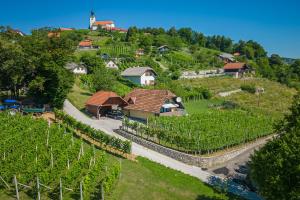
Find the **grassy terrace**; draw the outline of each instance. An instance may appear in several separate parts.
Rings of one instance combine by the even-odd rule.
[[[105,199],[112,200],[131,200],[135,199],[152,200],[192,200],[218,200],[227,199],[234,200],[239,198],[226,194],[220,193],[193,177],[171,169],[143,158],[139,157],[137,163],[132,162],[127,160],[123,160],[122,163],[121,177],[114,190],[110,196]]]
[[[210,89],[215,97],[217,99],[235,102],[240,106],[250,110],[254,112],[264,114],[277,119],[282,117],[286,113],[288,112],[288,109],[292,103],[293,97],[296,93],[296,90],[280,84],[276,82],[271,81],[264,79],[251,79],[247,80],[228,78],[219,78],[211,78],[188,80],[179,80],[178,83],[180,84],[196,86],[202,86]],[[224,98],[220,98],[217,94],[221,92],[239,89],[244,84],[253,84],[257,87],[263,87],[266,92],[258,97],[257,95],[246,92],[242,92],[234,94]],[[195,107],[198,103],[193,103]],[[191,112],[195,112],[194,110]]]

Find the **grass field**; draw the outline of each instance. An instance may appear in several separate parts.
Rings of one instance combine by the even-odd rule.
[[[137,163],[127,160],[123,160],[122,164],[121,177],[112,194],[106,199],[111,200],[133,200],[137,199],[150,200],[190,200],[205,200],[238,199],[238,198],[217,192],[212,188],[206,185],[195,178],[172,169],[168,168],[144,158],[139,157]]]
[[[293,96],[297,93],[295,89],[290,88],[277,82],[270,81],[265,79],[250,79],[246,80],[230,78],[223,78],[219,77],[217,78],[194,79],[192,80],[179,80],[178,83],[185,85],[200,86],[208,88],[213,94],[215,98],[223,100],[230,101],[234,102],[243,107],[252,111],[267,115],[278,119],[282,117],[288,110],[293,100]],[[220,92],[229,91],[239,89],[244,84],[252,84],[258,87],[264,88],[265,92],[259,96],[255,94],[251,94],[247,92],[242,92],[234,94],[224,98],[219,97],[218,94]]]
[[[85,109],[85,103],[92,95],[92,94],[89,90],[83,89],[79,86],[80,82],[79,78],[76,78],[75,83],[71,91],[68,95],[68,97],[67,97],[74,106],[78,109],[82,111]]]
[[[200,100],[184,102],[184,105],[186,110],[189,115],[194,114],[200,113],[201,112],[205,112],[209,110],[213,105],[221,105],[224,101],[220,99],[212,99],[210,100]]]

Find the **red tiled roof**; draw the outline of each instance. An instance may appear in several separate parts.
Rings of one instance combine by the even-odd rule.
[[[93,25],[110,25],[115,23],[112,21],[96,21],[96,23],[95,21]]]
[[[70,28],[59,28],[60,31],[72,31],[74,29]]]
[[[165,102],[167,100],[175,97],[177,96],[168,90],[155,90],[139,89],[135,89],[125,97],[125,100],[130,104],[123,109],[128,110],[136,110],[154,113],[160,113],[160,110],[162,106]]]
[[[124,100],[115,93],[110,91],[100,91],[96,93],[91,97],[87,100],[86,105],[90,105],[99,106],[106,104],[104,103],[107,102],[110,98],[114,98],[116,97],[121,98],[124,102],[125,103],[126,103],[125,100]]]
[[[104,29],[112,31],[126,32],[127,32],[127,29],[125,29],[114,27],[104,27]]]
[[[85,47],[89,47],[92,46],[92,41],[90,40],[83,40],[85,41],[81,41],[79,44],[79,46]]]
[[[247,64],[243,63],[228,63],[224,66],[224,70],[229,69],[241,69]]]

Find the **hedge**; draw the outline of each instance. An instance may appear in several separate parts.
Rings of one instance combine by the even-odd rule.
[[[63,121],[73,128],[78,130],[95,139],[99,142],[117,149],[125,153],[131,153],[131,141],[124,141],[120,139],[113,136],[110,136],[104,133],[103,131],[97,130],[87,125],[77,121],[77,120],[70,116],[66,114],[62,111],[55,109],[54,113],[56,118],[61,120]]]

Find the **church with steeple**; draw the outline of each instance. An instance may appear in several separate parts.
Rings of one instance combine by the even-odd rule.
[[[117,29],[115,27],[115,23],[112,21],[98,21],[96,20],[96,16],[94,12],[92,11],[91,11],[89,24],[89,28],[93,31],[98,30],[100,28],[107,30],[113,30]]]

